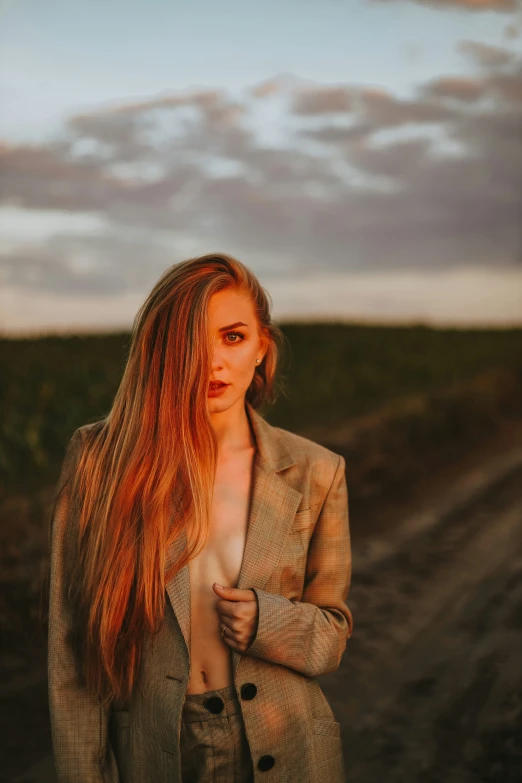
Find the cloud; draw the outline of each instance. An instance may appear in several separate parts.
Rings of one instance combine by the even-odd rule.
[[[353,99],[349,89],[343,86],[337,87],[326,86],[320,89],[315,88],[303,89],[295,96],[292,109],[295,114],[304,116],[307,115],[323,115],[331,113],[343,113],[350,110],[353,105]]]
[[[504,28],[504,37],[509,40],[512,40],[520,37],[520,30],[516,25],[512,23],[508,23]]]
[[[446,273],[410,270],[380,274],[341,272],[326,276],[319,271],[314,274],[283,279],[265,272],[261,276],[261,282],[270,293],[273,304],[272,315],[279,322],[302,320],[352,320],[388,324],[419,323],[455,326],[508,326],[522,323],[522,269],[487,269],[470,267],[463,269],[450,270]],[[126,291],[102,298],[96,293],[89,294],[72,292],[66,298],[53,292],[34,289],[18,289],[4,285],[0,289],[0,331],[21,336],[31,336],[46,333],[78,333],[130,329],[136,312],[143,301],[143,293]]]
[[[459,42],[458,50],[476,70],[467,78],[449,74],[419,84],[412,98],[400,98],[382,87],[355,84],[323,85],[284,74],[253,87],[241,102],[219,89],[165,93],[70,116],[60,136],[40,146],[4,144],[0,147],[3,204],[31,210],[49,210],[96,215],[107,228],[87,235],[54,235],[50,240],[0,252],[0,274],[9,284],[33,290],[108,295],[149,286],[167,265],[183,258],[187,246],[204,253],[221,247],[247,261],[254,257],[262,270],[271,259],[286,259],[274,266],[274,277],[308,273],[320,266],[324,274],[348,270],[373,274],[388,271],[519,265],[522,261],[522,60],[510,51],[468,40]],[[258,108],[273,100],[287,108],[281,120],[288,140],[278,146],[262,144],[257,133]]]
[[[459,10],[472,13],[487,12],[510,13],[515,11],[520,8],[520,0],[410,0],[413,2],[420,5],[435,9],[447,11],[449,9]],[[396,2],[396,0],[370,0],[374,3],[383,3]]]
[[[56,234],[49,239],[46,245],[36,244],[27,245],[5,256],[0,267],[1,280],[3,284],[41,292],[50,292],[63,295],[76,294],[84,298],[98,293],[105,297],[150,286],[172,261],[167,248],[151,239],[137,236],[135,232],[129,232],[128,237],[121,234],[80,235]]]
[[[466,103],[474,103],[480,100],[484,97],[485,86],[483,80],[462,77],[458,76],[437,78],[424,86],[423,91],[425,96],[437,99],[452,99]]]
[[[492,70],[508,66],[514,66],[519,60],[519,55],[510,50],[476,41],[466,39],[459,42],[457,46],[458,50],[475,65],[487,70]]]

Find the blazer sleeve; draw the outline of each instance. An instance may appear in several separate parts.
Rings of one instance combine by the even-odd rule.
[[[258,627],[254,640],[245,653],[292,669],[311,678],[337,670],[353,628],[352,614],[345,602],[348,594],[351,578],[351,551],[348,508],[348,495],[345,473],[345,460],[340,454],[332,482],[324,502],[309,544],[302,602],[290,600],[285,597],[254,588],[258,602]]]
[[[83,441],[81,431],[76,429],[67,448],[54,498],[51,521],[51,541],[49,591],[48,636],[48,690],[53,754],[58,783],[120,783],[116,760],[108,737],[108,711],[103,709],[101,702],[88,692],[82,681],[79,663],[72,643],[73,633],[73,609],[67,595],[64,581],[74,550],[74,538],[76,530],[78,503],[76,498],[71,497],[70,480],[74,474]]]

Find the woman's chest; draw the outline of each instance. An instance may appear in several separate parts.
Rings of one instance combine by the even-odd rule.
[[[208,539],[203,549],[190,564],[193,589],[197,592],[200,588],[208,589],[214,580],[229,586],[236,586],[239,578],[248,529],[252,484],[253,454],[245,457],[219,463],[216,471]]]

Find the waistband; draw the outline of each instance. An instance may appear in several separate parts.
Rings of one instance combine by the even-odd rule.
[[[182,712],[182,721],[187,722],[201,721],[211,719],[220,718],[240,713],[241,709],[235,690],[234,683],[221,689],[211,690],[204,693],[196,694],[186,694]]]

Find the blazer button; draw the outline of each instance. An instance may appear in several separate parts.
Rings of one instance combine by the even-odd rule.
[[[241,695],[244,700],[251,700],[256,696],[257,692],[257,688],[255,684],[251,683],[245,683],[241,688]]]
[[[275,764],[275,760],[273,756],[269,755],[263,755],[259,760],[257,765],[259,770],[264,771],[270,770]]]
[[[214,696],[209,698],[204,702],[205,706],[211,713],[216,714],[221,713],[224,708],[224,702],[219,696]]]

